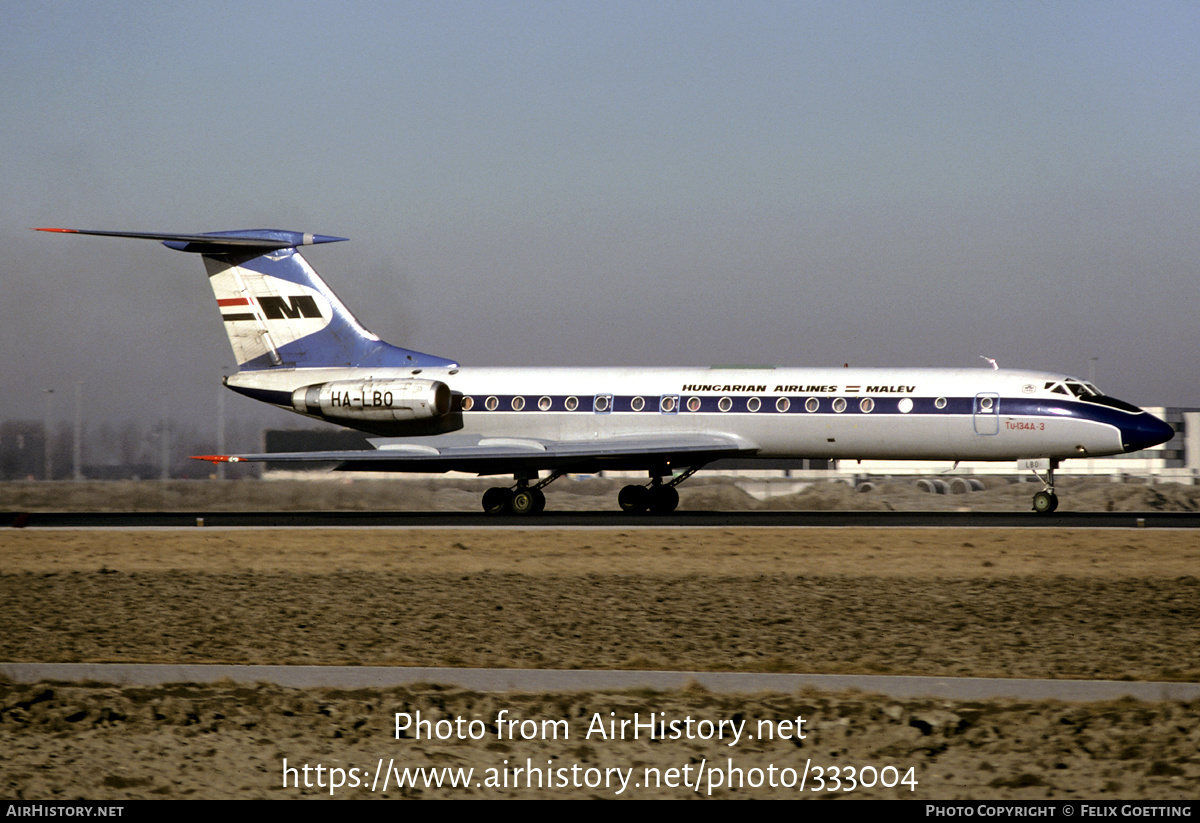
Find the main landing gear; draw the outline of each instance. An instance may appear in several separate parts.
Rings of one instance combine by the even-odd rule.
[[[653,475],[649,486],[631,485],[624,486],[618,496],[618,502],[622,510],[629,513],[648,512],[654,514],[669,514],[677,508],[679,501],[679,496],[675,487],[696,472],[697,468],[691,468],[664,484],[662,476]]]
[[[516,475],[514,487],[491,487],[482,495],[482,508],[488,515],[512,514],[524,516],[539,514],[545,509],[546,499],[542,489],[565,474],[566,470],[560,470],[541,480],[537,480],[537,473]],[[684,472],[664,483],[665,473],[653,473],[649,485],[626,485],[617,496],[621,510],[630,513],[670,514],[678,507],[679,495],[676,486],[694,474],[697,468],[690,468]]]
[[[509,513],[519,515],[535,515],[544,511],[546,499],[542,489],[567,472],[557,471],[530,487],[529,482],[537,477],[536,473],[531,477],[527,475],[517,475],[515,484],[513,488],[497,487],[489,488],[482,497],[482,507],[486,513],[495,515]]]
[[[1059,461],[1051,459],[1044,479],[1034,468],[1034,473],[1043,483],[1044,489],[1036,493],[1033,498],[1033,511],[1042,514],[1048,514],[1054,512],[1058,505],[1058,499],[1054,489],[1054,471],[1058,466]]]

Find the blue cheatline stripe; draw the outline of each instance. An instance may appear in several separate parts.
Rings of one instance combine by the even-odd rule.
[[[886,395],[821,396],[807,395],[719,396],[679,395],[676,410],[668,412],[660,411],[661,395],[613,395],[611,411],[615,413],[646,414],[748,414],[772,416],[821,414],[828,415],[935,415],[968,416],[978,413],[984,416],[1081,418],[1118,425],[1133,418],[1133,414],[1094,404],[1052,400],[999,397],[993,410],[978,410],[976,397],[946,397],[943,408],[936,405],[939,398]],[[471,403],[467,413],[485,412],[508,413],[564,412],[593,413],[594,395],[465,395]],[[900,411],[899,404],[905,398],[914,404],[908,412]],[[789,406],[781,412],[777,404],[781,397],[786,397]],[[513,409],[514,398],[521,398],[521,409]],[[817,400],[816,409],[808,411],[809,400]],[[751,411],[751,404],[756,398],[759,402],[758,411]],[[639,397],[642,401],[641,408],[635,411],[634,402]],[[835,404],[840,400],[845,403],[840,412]],[[542,409],[543,398],[549,398],[549,405]],[[869,411],[864,408],[863,400],[870,400]],[[487,408],[491,397],[495,402],[495,408]],[[721,408],[722,400],[728,400],[728,408]],[[574,408],[567,408],[570,399],[575,401]],[[699,399],[699,408],[689,402]]]

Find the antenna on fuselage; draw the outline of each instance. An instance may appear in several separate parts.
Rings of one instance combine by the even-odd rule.
[[[980,357],[989,363],[990,363],[993,370],[998,370],[998,364],[996,359],[986,357],[981,355]]]

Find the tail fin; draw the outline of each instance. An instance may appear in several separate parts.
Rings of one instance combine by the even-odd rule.
[[[298,251],[298,246],[341,241],[345,238],[275,230],[254,230],[191,234],[159,234],[42,228],[36,230],[68,233],[159,240],[169,248],[202,255],[236,360],[241,370],[330,367],[455,367],[455,362],[387,344],[360,324]]]

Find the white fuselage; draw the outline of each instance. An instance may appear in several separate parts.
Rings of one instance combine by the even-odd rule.
[[[1064,375],[1033,371],[974,369],[755,368],[456,368],[408,369],[277,369],[242,372],[227,379],[231,387],[287,407],[286,396],[298,388],[333,381],[376,379],[442,381],[452,390],[461,420],[452,431],[459,434],[582,442],[623,436],[716,433],[734,438],[763,458],[1006,460],[1098,456],[1126,451],[1121,429],[1134,412],[1087,402],[1063,393]],[[344,426],[364,428],[343,420],[333,420]]]

